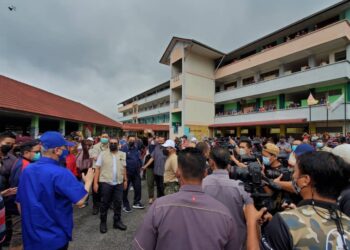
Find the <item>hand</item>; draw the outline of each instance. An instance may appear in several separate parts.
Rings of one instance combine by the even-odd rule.
[[[280,183],[283,176],[283,174],[281,174],[281,175],[273,180],[274,182],[278,184],[279,183]]]
[[[267,212],[267,208],[263,208],[258,211],[256,210],[255,206],[251,204],[244,207],[244,212],[247,224],[261,224],[266,221],[265,220],[264,216]]]
[[[82,174],[82,178],[85,183],[92,183],[94,178],[95,172],[96,171],[92,168],[89,168],[87,173],[86,176],[83,172]]]
[[[99,186],[98,183],[94,183],[93,188],[94,192],[97,193],[98,193]]]
[[[126,179],[123,183],[123,186],[124,190],[127,190],[128,182]]]
[[[229,144],[234,145],[236,145],[235,141],[231,138],[229,140]]]
[[[144,165],[141,169],[143,170],[141,171],[144,171],[148,168],[145,166]]]
[[[17,187],[13,187],[15,188],[10,188],[5,190],[1,192],[1,195],[4,197],[6,197],[14,195],[18,194],[17,193]]]

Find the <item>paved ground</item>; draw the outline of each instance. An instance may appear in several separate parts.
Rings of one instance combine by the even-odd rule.
[[[108,214],[108,232],[102,235],[99,231],[99,216],[92,215],[92,203],[90,200],[89,207],[81,209],[75,209],[74,214],[74,220],[75,226],[73,232],[73,242],[70,243],[69,249],[76,250],[84,249],[85,250],[108,250],[110,249],[127,250],[131,249],[131,244],[135,232],[139,224],[143,221],[143,217],[147,210],[148,204],[148,197],[145,180],[142,184],[142,196],[143,202],[146,206],[144,210],[134,209],[132,213],[126,213],[122,212],[122,220],[128,227],[128,231],[122,231],[113,229],[113,212],[111,209]],[[132,190],[129,194],[129,200],[132,205],[134,192]]]

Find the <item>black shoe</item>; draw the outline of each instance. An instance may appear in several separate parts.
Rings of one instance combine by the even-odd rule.
[[[107,232],[107,226],[106,222],[101,222],[100,225],[100,232],[103,234]]]
[[[140,202],[138,202],[134,204],[133,207],[135,209],[143,209],[146,207]]]
[[[116,229],[119,229],[123,231],[127,230],[127,226],[123,224],[121,220],[117,221],[114,221],[113,227]]]
[[[123,209],[123,211],[127,213],[131,213],[132,211],[130,207],[131,206],[124,206]]]
[[[99,212],[99,207],[93,207],[93,212],[92,213],[93,215],[97,215]]]

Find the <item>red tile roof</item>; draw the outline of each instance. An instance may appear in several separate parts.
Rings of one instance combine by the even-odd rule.
[[[293,124],[297,124],[306,123],[306,119],[287,119],[285,120],[273,120],[269,121],[251,122],[243,122],[235,123],[217,124],[213,124],[208,127],[213,128],[221,128],[230,127],[247,126],[266,125],[275,125],[286,124],[284,125]]]
[[[169,131],[169,125],[165,125],[147,124],[134,124],[126,123],[124,124],[123,125],[123,130],[126,131],[144,131],[145,129],[149,129],[155,131]]]
[[[100,125],[103,126],[122,128],[122,124],[109,118],[82,104],[62,97],[18,81],[0,75],[0,109],[4,109],[12,111],[17,111],[46,116],[73,121]]]

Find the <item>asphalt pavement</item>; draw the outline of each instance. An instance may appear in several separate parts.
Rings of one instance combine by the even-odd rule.
[[[108,228],[108,232],[102,235],[99,231],[99,223],[100,225],[99,215],[92,215],[92,200],[89,201],[89,206],[82,209],[75,208],[74,213],[74,221],[73,240],[69,246],[69,250],[108,250],[110,249],[127,250],[131,249],[131,244],[135,233],[139,225],[143,221],[143,217],[147,211],[148,206],[148,198],[146,182],[142,180],[142,202],[146,205],[146,209],[133,209],[131,213],[126,213],[122,210],[122,220],[128,228],[127,231],[121,231],[113,228],[113,211],[109,210],[107,222]],[[132,205],[134,192],[130,190],[129,195],[129,201]]]

